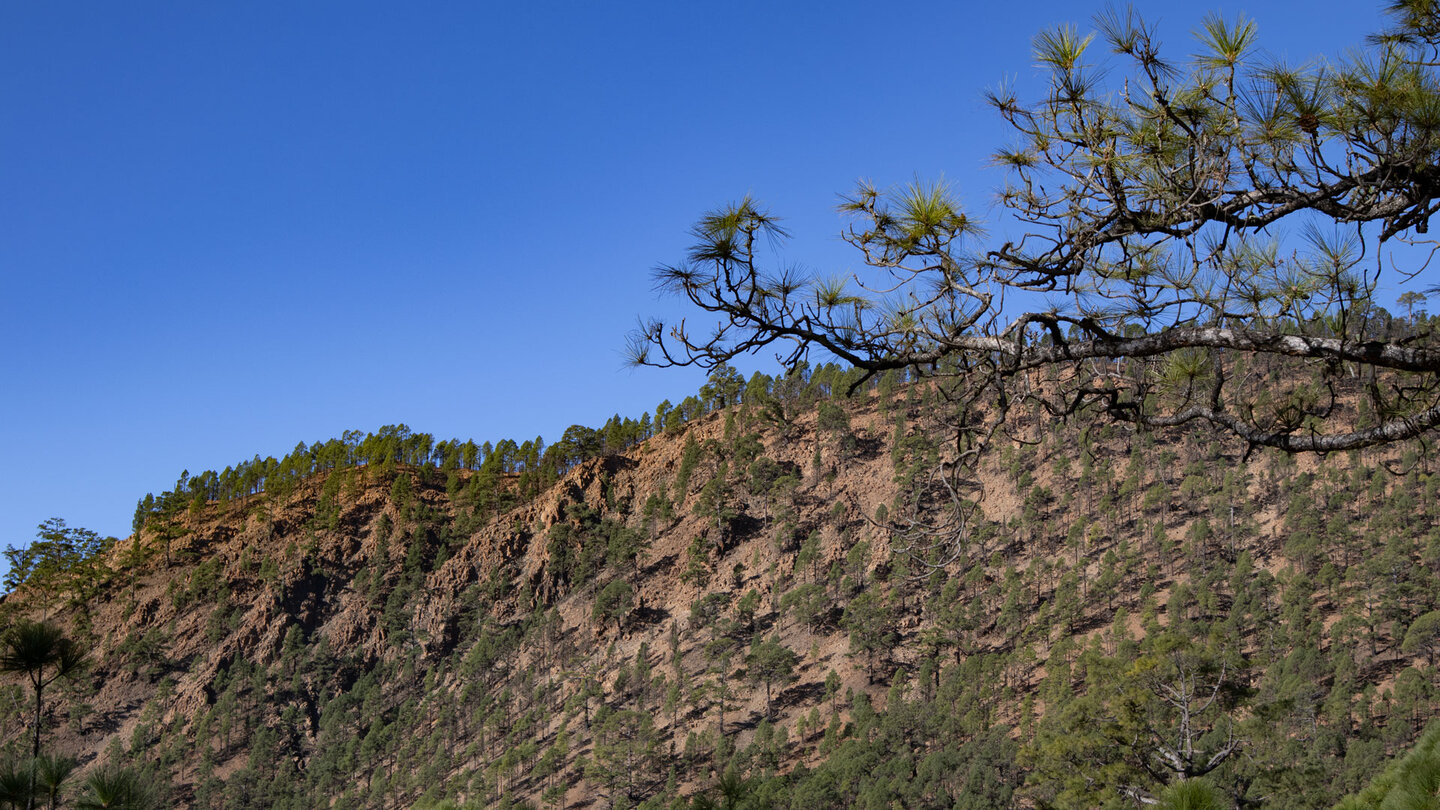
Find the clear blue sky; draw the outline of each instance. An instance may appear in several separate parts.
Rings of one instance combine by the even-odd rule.
[[[635,416],[696,389],[699,373],[624,368],[622,345],[637,316],[667,311],[651,292],[649,268],[683,256],[687,228],[705,209],[753,192],[796,232],[786,256],[815,270],[844,271],[856,258],[837,238],[836,196],[864,176],[884,185],[944,175],[983,218],[999,176],[984,167],[992,149],[1008,140],[980,93],[1008,73],[1025,89],[1039,86],[1028,43],[1043,25],[1087,19],[1102,3],[594,3],[69,3],[5,3],[0,12],[0,442],[0,544],[25,545],[48,517],[123,537],[138,497],[172,487],[178,475],[290,450],[294,445],[399,422],[443,438],[557,438],[570,423],[598,425],[614,413]],[[1377,3],[1272,1],[1174,10],[1173,3],[1138,2],[1138,9],[1161,22],[1176,57],[1196,51],[1188,35],[1205,11],[1245,12],[1259,22],[1262,44],[1275,55],[1335,54],[1380,26]]]

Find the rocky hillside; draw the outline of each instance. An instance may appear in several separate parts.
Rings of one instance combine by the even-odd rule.
[[[947,435],[929,419],[942,408],[925,385],[869,387],[853,397],[757,395],[664,429],[626,449],[566,465],[554,483],[530,493],[513,471],[485,483],[502,498],[477,496],[476,470],[399,463],[335,467],[278,489],[156,513],[138,534],[105,550],[82,586],[31,579],[3,603],[8,620],[50,618],[89,651],[87,669],[48,694],[43,745],[92,769],[113,761],[144,769],[177,808],[597,807],[1074,807],[1143,805],[1200,782],[1227,806],[1320,807],[1358,789],[1415,739],[1439,706],[1433,656],[1440,639],[1440,480],[1427,456],[1249,457],[1200,435],[1147,435],[1032,419],[989,458],[976,488],[962,494],[963,525],[919,530],[954,512],[921,498]],[[27,685],[6,681],[3,735],[12,756],[28,753]]]

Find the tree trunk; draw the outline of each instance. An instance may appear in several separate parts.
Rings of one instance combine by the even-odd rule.
[[[34,810],[35,804],[36,772],[40,750],[40,739],[42,715],[43,672],[37,671],[32,681],[35,693],[35,706],[34,727],[29,779],[29,787],[26,810]]]

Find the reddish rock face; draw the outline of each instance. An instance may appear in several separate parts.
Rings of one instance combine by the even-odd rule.
[[[627,734],[655,743],[635,772],[676,773],[682,794],[707,786],[714,777],[684,764],[686,746],[767,744],[775,728],[788,730],[775,767],[819,766],[826,728],[888,704],[898,672],[942,683],[941,669],[990,657],[995,692],[984,710],[1015,737],[1047,715],[1040,686],[1057,666],[1050,656],[1118,644],[1111,620],[1123,606],[1131,638],[1168,619],[1171,603],[1198,615],[1209,602],[1193,594],[1199,571],[1222,560],[1283,583],[1300,564],[1282,533],[1297,518],[1286,499],[1321,469],[1313,459],[1250,462],[1176,439],[1171,445],[1020,418],[1018,441],[992,454],[976,483],[984,513],[933,570],[900,551],[915,540],[886,531],[905,519],[905,487],[924,479],[942,445],[915,443],[930,403],[902,393],[882,406],[873,394],[847,403],[848,441],[817,428],[813,406],[780,425],[746,409],[715,413],[614,455],[580,462],[551,486],[496,511],[475,513],[469,471],[340,469],[301,481],[283,498],[262,496],[182,510],[168,522],[169,556],[154,548],[159,528],[120,543],[107,560],[116,573],[85,607],[62,607],[55,618],[92,649],[90,669],[65,702],[56,701],[46,744],[92,767],[115,750],[164,751],[176,806],[207,806],[214,789],[277,767],[304,783],[319,767],[335,773],[335,792],[381,790],[385,800],[406,807],[427,788],[399,777],[420,762],[441,761],[447,795],[488,801],[506,793],[539,803],[560,784],[566,803],[579,805],[619,783],[596,759]],[[1388,652],[1359,653],[1358,687],[1403,688],[1397,639]],[[596,610],[596,595],[618,578],[633,586],[618,615]],[[1242,502],[1243,534],[1209,506],[1212,489]],[[1324,634],[1344,631],[1343,606],[1327,598],[1314,603]],[[757,642],[773,638],[796,657],[770,656],[768,670],[748,659]],[[1410,484],[1397,477],[1365,490],[1370,508]],[[3,601],[11,616],[39,605],[23,591]],[[495,479],[496,491],[515,491],[523,482],[512,473]],[[533,772],[511,751],[530,751],[533,766],[553,748],[544,768]],[[0,730],[17,740],[23,723]],[[618,553],[619,537],[639,551]]]

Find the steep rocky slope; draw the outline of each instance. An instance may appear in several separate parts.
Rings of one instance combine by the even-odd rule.
[[[1406,636],[1437,605],[1440,509],[1425,457],[1242,458],[1202,437],[1129,435],[1117,429],[1029,420],[983,469],[980,510],[963,534],[928,552],[891,530],[943,446],[925,417],[937,407],[921,386],[851,398],[752,403],[708,414],[620,453],[582,461],[540,495],[497,512],[476,508],[465,485],[474,473],[417,467],[338,469],[308,478],[287,494],[192,506],[116,545],[102,591],[53,615],[91,650],[91,666],[55,704],[46,747],[77,755],[85,766],[118,760],[149,768],[179,807],[407,807],[449,801],[470,806],[664,806],[705,797],[748,797],[759,806],[1070,806],[1147,801],[1218,755],[1206,778],[1233,799],[1304,808],[1354,789],[1416,735],[1437,707],[1430,641]],[[46,611],[38,592],[22,590],[5,601],[11,617]],[[1166,698],[1181,683],[1216,699]],[[2,728],[13,750],[22,743],[23,722]],[[1163,755],[1187,744],[1188,760],[1171,768]],[[1183,733],[1172,715],[1194,713]]]

